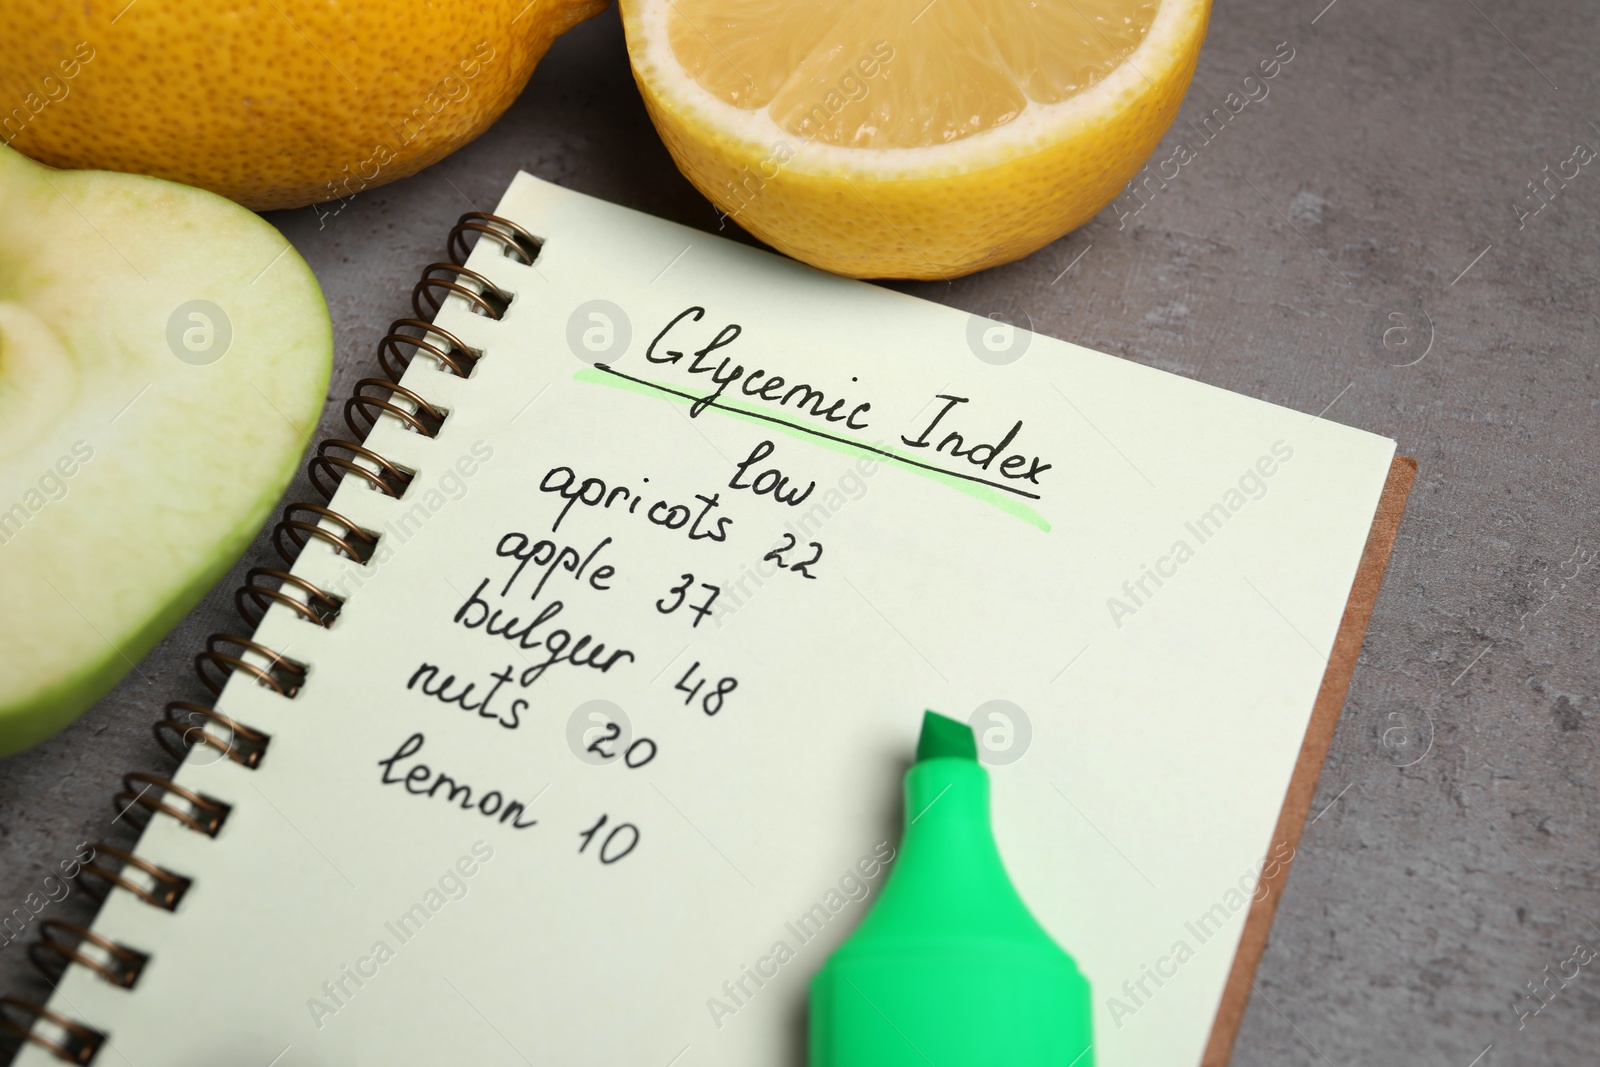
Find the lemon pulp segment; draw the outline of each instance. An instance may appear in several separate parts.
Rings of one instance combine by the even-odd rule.
[[[861,148],[912,148],[958,140],[1011,122],[1029,106],[1057,104],[1100,81],[1140,45],[1158,9],[1155,0],[932,0],[896,0],[867,4],[827,0],[799,4],[768,0],[754,4],[738,0],[674,0],[667,20],[671,49],[686,73],[711,94],[743,110],[765,109],[784,131],[805,140]]]

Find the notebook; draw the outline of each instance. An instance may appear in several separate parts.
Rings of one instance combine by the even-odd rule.
[[[156,732],[185,762],[124,795],[147,823],[133,853],[100,848],[85,878],[110,890],[90,931],[48,931],[67,965],[16,1064],[55,1063],[46,1043],[101,1064],[802,1065],[807,982],[894,876],[901,784],[925,707],[972,722],[994,782],[994,823],[1007,868],[1030,907],[1093,983],[1096,1063],[1109,1067],[1225,1063],[1381,575],[1411,470],[1384,438],[791,261],[518,175],[492,215],[466,215],[416,289],[418,314],[379,346],[388,379],[365,383],[346,410],[357,437],[320,444],[311,471],[329,499],[289,506],[274,535],[287,563],[253,570],[238,599],[249,628],[211,638],[198,663],[216,702],[171,704]]]

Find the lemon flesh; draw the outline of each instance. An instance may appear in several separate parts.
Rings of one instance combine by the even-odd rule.
[[[1194,67],[1209,12],[1209,0],[892,0],[871,4],[815,0],[622,0],[635,76],[657,127],[684,173],[725,213],[780,250],[830,270],[858,276],[947,278],[1023,256],[1092,217],[1135,173],[1171,123]]]
[[[671,7],[667,29],[673,54],[702,89],[745,110],[765,108],[779,126],[797,138],[862,148],[913,148],[959,140],[1015,120],[1031,103],[1056,104],[1099,81],[1142,42],[1157,9],[1154,0],[1086,0],[1048,5],[1024,0],[990,6],[963,0],[899,0],[883,5],[832,3],[768,6],[777,10],[755,10],[738,0],[678,0]]]

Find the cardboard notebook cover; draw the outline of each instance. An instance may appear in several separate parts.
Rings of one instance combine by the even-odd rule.
[[[1283,843],[1295,850],[1306,824],[1317,785],[1345,700],[1417,469],[1416,459],[1395,455],[1374,518],[1289,787],[1273,834],[1273,848]],[[1264,953],[1281,894],[1293,859],[1260,878],[1266,892],[1252,902],[1200,1067],[1224,1067],[1228,1065],[1254,984],[1254,975]]]

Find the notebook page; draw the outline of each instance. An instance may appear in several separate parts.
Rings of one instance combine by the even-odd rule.
[[[450,413],[432,441],[382,418],[366,444],[416,474],[399,502],[347,478],[329,506],[382,536],[376,558],[361,568],[313,541],[293,572],[349,599],[328,630],[274,606],[255,638],[309,667],[294,700],[233,676],[217,707],[273,737],[258,771],[196,753],[177,781],[235,806],[216,840],[157,817],[137,852],[195,882],[173,915],[113,892],[94,929],[153,956],[131,993],[72,968],[51,1007],[109,1032],[104,1064],[803,1064],[807,981],[893,876],[903,774],[924,707],[976,722],[988,746],[998,842],[1018,890],[1094,986],[1097,1063],[1111,1067],[1199,1063],[1259,872],[1275,859],[1273,830],[1394,449],[1383,438],[810,268],[519,175],[497,210],[546,242],[532,267],[482,241],[468,263],[515,297],[498,323],[451,299],[437,321],[485,355],[465,380],[415,361],[402,382]]]

